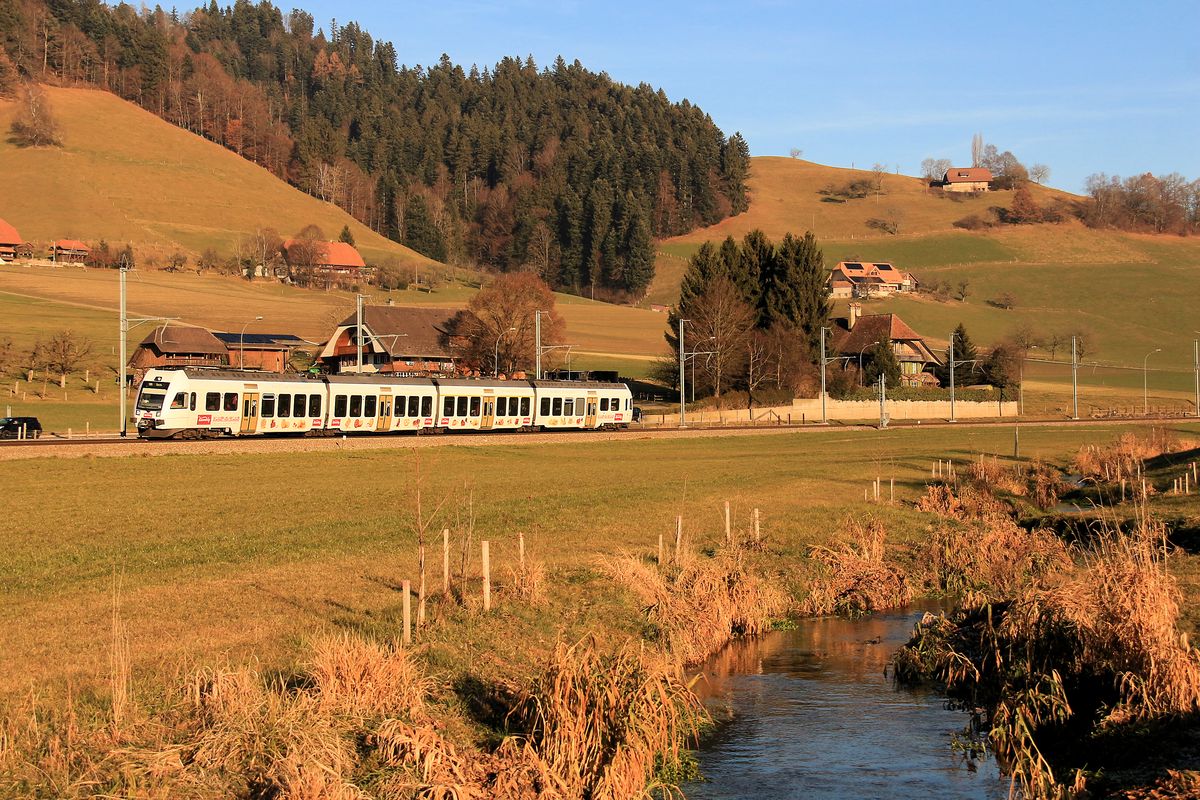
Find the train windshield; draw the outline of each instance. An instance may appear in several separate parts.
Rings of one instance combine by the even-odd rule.
[[[163,408],[164,402],[166,396],[164,392],[158,391],[149,391],[143,390],[140,394],[137,403],[136,408],[140,410],[151,411],[158,411]]]

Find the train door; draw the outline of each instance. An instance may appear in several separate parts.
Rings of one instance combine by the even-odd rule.
[[[594,395],[589,395],[586,400],[585,428],[595,428],[597,423],[597,416],[598,398]]]
[[[393,413],[393,396],[389,394],[381,394],[379,398],[378,415],[375,430],[382,432],[391,430],[391,426]]]
[[[483,430],[491,430],[494,422],[496,399],[494,396],[484,396],[482,399],[482,414],[480,428]]]
[[[259,418],[259,402],[260,396],[258,392],[244,392],[242,395],[242,414],[240,432],[244,434],[256,432]]]

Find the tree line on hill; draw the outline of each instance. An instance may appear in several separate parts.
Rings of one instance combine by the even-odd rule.
[[[432,258],[508,271],[528,268],[558,288],[615,296],[641,296],[654,274],[652,238],[680,234],[745,210],[749,150],[739,133],[727,137],[700,108],[642,84],[633,88],[560,58],[540,71],[531,59],[505,58],[492,68],[463,70],[445,56],[434,66],[401,67],[393,44],[375,40],[354,22],[318,29],[310,13],[241,0],[223,9],[214,2],[185,14],[91,1],[0,0],[0,90],[20,79],[106,88],[167,120],[221,144],[314,195],[337,204],[375,230]]]

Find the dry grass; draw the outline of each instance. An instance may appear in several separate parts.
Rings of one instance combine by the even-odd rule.
[[[1050,531],[1039,529],[1026,531],[1009,519],[993,517],[985,520],[962,523],[944,523],[934,527],[927,545],[926,558],[933,587],[936,591],[951,595],[973,593],[991,598],[1009,598],[1045,577],[1063,572],[1072,566],[1071,554],[1067,545]]]
[[[900,568],[887,562],[885,550],[886,531],[880,519],[869,517],[864,519],[849,518],[844,526],[845,541],[838,547],[815,546],[809,553],[822,567],[822,573],[812,581],[809,594],[801,605],[801,613],[819,615],[834,613],[853,616],[902,606],[911,601],[913,594],[906,575]]]
[[[1113,526],[1082,555],[1080,566],[1045,585],[1029,584],[1010,601],[995,604],[975,596],[951,617],[930,615],[918,625],[913,641],[895,657],[896,676],[903,681],[931,679],[943,684],[954,695],[985,709],[991,744],[1003,766],[1025,793],[1035,796],[1068,796],[1082,787],[1081,759],[1095,758],[1087,753],[1087,740],[1131,724],[1200,709],[1200,655],[1179,631],[1179,589],[1161,560],[1164,529],[1144,519],[1133,531],[1123,531]],[[1068,787],[1061,776],[1074,772],[1074,782]]]
[[[635,594],[645,609],[651,637],[661,642],[667,652],[684,663],[696,663],[713,654],[734,637],[759,635],[769,629],[773,620],[785,613],[789,604],[788,595],[770,581],[748,568],[738,553],[721,549],[712,558],[684,553],[675,563],[660,566],[643,558],[628,556],[603,562],[603,568],[612,578]]]
[[[1152,428],[1148,433],[1126,432],[1107,445],[1088,445],[1080,448],[1073,460],[1073,466],[1080,474],[1097,482],[1117,483],[1123,480],[1137,480],[1143,476],[1145,461],[1164,455],[1191,449],[1197,446],[1195,441],[1183,438],[1173,431],[1163,428]]]

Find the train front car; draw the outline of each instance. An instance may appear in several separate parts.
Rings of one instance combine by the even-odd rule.
[[[202,414],[203,396],[200,389],[184,370],[151,370],[142,380],[133,412],[139,438],[162,439],[188,435],[197,428],[197,415]],[[237,415],[235,410],[231,419],[236,425]]]

